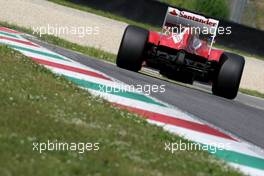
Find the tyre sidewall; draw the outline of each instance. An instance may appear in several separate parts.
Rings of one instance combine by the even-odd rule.
[[[148,37],[149,33],[147,30],[134,26],[129,25],[126,29],[123,36],[119,49],[116,62],[118,67],[134,71],[139,71],[141,68],[143,60],[143,55],[146,44],[148,40]]]
[[[214,82],[213,83],[213,93],[219,96],[221,96],[229,99],[233,99],[236,97],[239,87],[244,67],[245,61],[245,59],[241,56],[231,53],[224,52],[220,59],[218,73]]]

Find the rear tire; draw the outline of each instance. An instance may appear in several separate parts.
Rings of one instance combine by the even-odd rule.
[[[138,72],[141,69],[143,61],[143,55],[146,44],[148,40],[149,32],[149,31],[138,27],[129,25],[126,29],[123,36],[119,49],[116,61],[117,66],[125,69]]]
[[[226,98],[230,99],[234,99],[237,95],[237,94],[243,71],[245,62],[245,59],[241,56],[231,53],[224,52],[222,55],[219,62],[219,69],[215,79],[213,82],[212,89],[213,94]]]

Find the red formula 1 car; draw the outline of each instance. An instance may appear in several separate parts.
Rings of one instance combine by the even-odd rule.
[[[164,22],[163,27],[161,32],[150,31],[134,26],[128,26],[125,31],[121,42],[116,62],[117,66],[132,71],[139,71],[144,63],[149,67],[160,70],[161,74],[169,78],[192,84],[194,80],[196,80],[212,84],[212,90],[213,94],[230,99],[234,99],[236,97],[244,67],[245,61],[243,57],[235,54],[212,48],[216,34],[217,34],[219,21],[214,19],[207,18],[203,16],[169,7]]]

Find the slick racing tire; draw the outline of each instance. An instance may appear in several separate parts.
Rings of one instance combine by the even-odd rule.
[[[129,25],[126,29],[123,36],[118,53],[116,61],[117,66],[121,68],[137,72],[141,69],[143,61],[143,55],[146,44],[148,40],[149,32],[149,31],[138,27]]]
[[[215,80],[213,81],[212,90],[213,94],[229,99],[234,99],[237,95],[238,90],[242,75],[245,63],[245,59],[241,56],[231,53],[224,52],[222,55],[219,62],[219,67]]]

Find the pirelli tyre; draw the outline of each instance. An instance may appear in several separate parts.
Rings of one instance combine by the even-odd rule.
[[[215,80],[213,81],[212,90],[213,94],[226,98],[230,99],[234,99],[237,95],[244,67],[245,63],[245,59],[243,57],[236,54],[224,52],[222,55],[219,62],[219,67]]]
[[[116,62],[117,66],[128,70],[135,71],[137,72],[141,69],[143,61],[143,55],[146,44],[148,40],[149,32],[150,31],[135,26],[129,25],[125,30],[120,46],[117,57]]]

